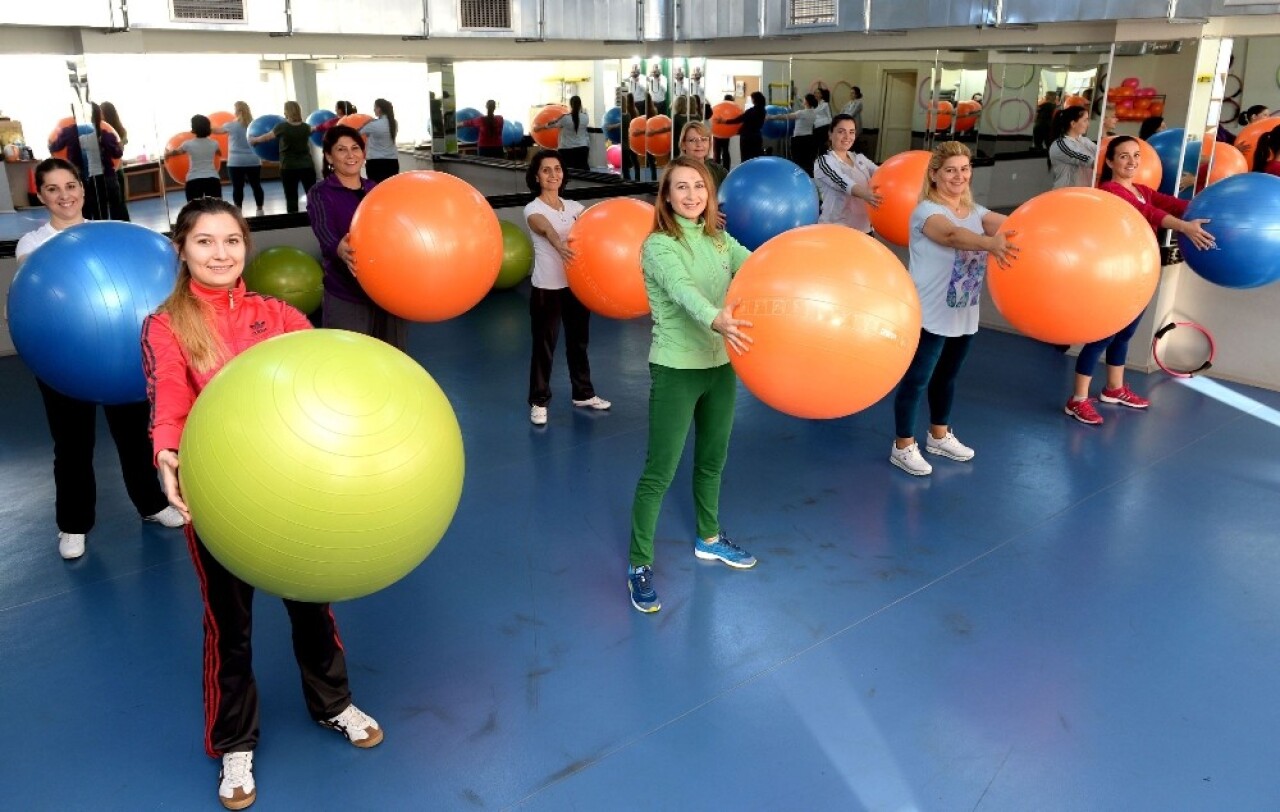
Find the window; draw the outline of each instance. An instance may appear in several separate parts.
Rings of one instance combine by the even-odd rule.
[[[244,9],[244,0],[172,0],[172,12],[171,19],[175,21],[190,21],[241,22],[245,20]]]
[[[460,0],[460,20],[462,29],[511,29],[510,0]]]
[[[791,12],[789,25],[794,26],[834,25],[836,21],[836,0],[791,0]]]

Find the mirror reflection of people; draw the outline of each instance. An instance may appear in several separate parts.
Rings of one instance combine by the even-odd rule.
[[[621,117],[620,122],[620,129],[621,169],[624,180],[640,180],[640,157],[632,150],[629,135],[631,122],[640,115],[634,96],[628,92],[622,92],[620,100]]]
[[[818,97],[811,93],[805,95],[802,108],[786,113],[766,115],[767,120],[788,120],[794,122],[794,128],[790,143],[790,151],[791,159],[812,177],[814,170],[814,155],[816,148],[816,137],[814,133],[814,123],[817,115]]]
[[[1074,186],[1092,186],[1094,165],[1097,155],[1097,145],[1085,135],[1088,129],[1090,119],[1087,109],[1081,106],[1072,106],[1057,112],[1054,121],[1054,139],[1049,147],[1048,158],[1053,175],[1055,189]]]
[[[730,149],[731,139],[713,135],[713,160],[718,163],[728,172],[732,167],[731,153]],[[705,112],[705,119],[714,122],[713,109],[708,101]],[[730,94],[724,94],[723,101],[734,102],[734,96]]]
[[[647,97],[647,79],[641,75],[640,65],[633,64],[629,75],[624,84],[627,93],[631,95],[637,108],[643,110]]]
[[[1116,136],[1119,121],[1116,104],[1109,103],[1105,105],[1102,123],[1102,134],[1106,137]]]
[[[957,141],[945,141],[934,147],[927,169],[925,187],[910,220],[909,270],[920,297],[922,321],[919,346],[894,398],[895,438],[889,462],[910,474],[923,477],[932,473],[932,466],[923,458],[915,438],[917,410],[927,390],[930,419],[926,445],[926,452],[960,462],[971,460],[975,451],[955,438],[950,422],[955,383],[979,324],[979,303],[989,255],[1002,265],[1015,256],[1018,249],[1009,238],[1017,234],[996,232],[1007,217],[990,211],[973,200],[971,185],[971,152]]]
[[[188,158],[188,170],[184,186],[185,199],[189,202],[199,197],[222,197],[221,179],[216,164],[221,152],[220,144],[211,138],[212,128],[209,118],[200,114],[191,117],[191,132],[195,137],[181,143],[176,149],[167,149],[163,155],[166,159],[185,154]]]
[[[713,119],[713,123],[741,124],[738,135],[741,161],[747,161],[763,154],[763,145],[762,130],[767,114],[767,102],[763,92],[755,91],[750,94],[752,105],[738,116],[726,119],[718,117]]]
[[[649,354],[651,380],[646,461],[633,500],[627,583],[633,608],[649,614],[661,609],[653,578],[654,542],[663,499],[677,472],[690,427],[694,430],[693,492],[696,516],[695,557],[704,560],[717,560],[739,570],[754,567],[758,561],[724,534],[719,515],[722,476],[727,457],[737,394],[737,379],[726,353],[746,353],[753,339],[743,331],[752,323],[734,316],[735,303],[725,301],[730,280],[751,253],[720,227],[715,196],[706,164],[684,156],[673,159],[662,176],[655,202],[655,224],[642,249],[642,270],[654,323]]]
[[[398,125],[392,103],[385,99],[379,98],[374,101],[373,108],[375,117],[360,128],[360,132],[366,139],[366,159],[365,166],[368,177],[376,183],[387,179],[399,173],[399,162],[396,140],[398,132]]]
[[[1252,171],[1259,172],[1280,176],[1280,129],[1274,129],[1268,132],[1264,132],[1257,140],[1254,149]],[[1277,128],[1280,128],[1280,122],[1277,122]]]
[[[727,175],[727,170],[713,160],[708,160],[711,150],[711,132],[705,123],[698,121],[690,121],[681,128],[679,141],[680,155],[687,157],[691,160],[705,165],[712,182],[711,192],[714,194]],[[723,213],[718,211],[719,216],[724,219]],[[719,226],[724,227],[722,221]]]
[[[667,115],[669,111],[668,102],[668,82],[662,71],[660,62],[656,61],[652,64],[646,83],[646,91],[647,97],[652,103],[658,114]]]
[[[96,481],[94,463],[97,404],[64,395],[36,377],[53,445],[53,472],[59,555],[66,560],[79,559],[85,552],[87,536],[96,521]],[[150,404],[142,402],[102,406],[117,452],[126,492],[143,519],[172,528],[186,524],[180,513],[168,504],[156,478],[148,432]],[[33,172],[39,200],[49,212],[48,222],[18,239],[15,255],[20,266],[34,251],[60,232],[86,222],[83,215],[84,189],[77,169],[68,161],[52,157],[37,164]]]
[[[1166,227],[1184,235],[1203,251],[1215,247],[1214,237],[1203,226],[1210,221],[1203,219],[1188,221],[1180,219],[1190,202],[1160,192],[1135,181],[1141,158],[1140,144],[1131,136],[1117,136],[1108,142],[1098,190],[1114,194],[1133,206],[1141,213],[1155,232]],[[1065,414],[1085,424],[1098,425],[1104,422],[1089,396],[1093,373],[1100,358],[1106,356],[1106,384],[1099,396],[1100,402],[1138,409],[1149,408],[1149,400],[1133,392],[1124,381],[1124,375],[1128,346],[1142,318],[1140,313],[1131,323],[1116,334],[1085,345],[1077,358],[1074,391],[1064,407]]]
[[[706,96],[706,89],[701,66],[694,66],[692,70],[689,81],[689,94],[703,100]]]
[[[496,101],[491,99],[486,101],[486,111],[484,115],[467,120],[457,122],[457,128],[474,128],[478,129],[477,154],[482,157],[502,158],[505,154],[503,143],[503,134],[504,120],[502,116],[496,114]]]
[[[102,120],[114,129],[121,145],[122,151],[129,143],[127,130],[123,124],[116,106],[111,101],[105,101],[101,103]],[[120,205],[125,214],[124,220],[129,220],[125,190],[124,166],[122,162],[116,169],[116,176],[117,184],[121,192]]]
[[[1156,133],[1166,129],[1165,119],[1161,116],[1149,116],[1142,121],[1140,126],[1138,138],[1145,141]]]
[[[590,119],[589,115],[583,108],[581,98],[575,94],[569,98],[569,112],[554,121],[533,127],[534,133],[552,129],[559,129],[559,142],[556,150],[566,169],[590,170],[589,158],[590,144],[590,136],[588,130]]]
[[[867,157],[854,151],[858,131],[852,117],[842,113],[834,117],[827,151],[816,160],[813,166],[813,178],[819,192],[821,204],[819,222],[842,224],[868,234],[872,233],[868,207],[877,207],[882,199],[871,188],[871,178],[878,166]]]
[[[1036,109],[1035,118],[1032,132],[1033,140],[1033,149],[1038,151],[1048,148],[1052,138],[1054,116],[1058,107],[1059,100],[1057,91],[1047,91]]]
[[[300,209],[300,193],[305,194],[316,182],[316,173],[310,149],[310,136],[313,128],[304,121],[299,103],[293,100],[285,102],[283,110],[285,119],[270,131],[259,136],[248,138],[251,144],[262,143],[273,140],[279,140],[280,179],[288,213],[297,213]]]
[[[212,130],[217,134],[226,134],[228,138],[228,155],[226,161],[228,172],[232,185],[233,201],[237,207],[243,209],[245,183],[250,186],[256,203],[256,212],[259,216],[263,214],[264,192],[261,182],[261,160],[252,149],[247,136],[247,130],[253,119],[252,113],[247,103],[243,101],[235,101],[234,106],[235,118],[223,125]]]
[[[830,129],[833,116],[830,105],[831,97],[830,90],[824,86],[818,88],[817,96],[819,103],[815,109],[814,134],[814,143],[819,147],[829,143]]]
[[[179,482],[179,445],[191,408],[206,385],[234,355],[275,336],[311,328],[305,316],[282,300],[247,292],[241,275],[250,249],[248,227],[238,208],[220,198],[203,198],[187,203],[177,217],[172,238],[179,257],[177,279],[172,293],[142,327],[143,358],[151,402],[153,454],[170,504],[190,520]],[[260,735],[258,693],[252,667],[252,648],[262,648],[261,637],[251,643],[254,589],[229,571],[210,553],[192,526],[187,527],[187,540],[204,604],[204,744],[207,755],[221,760],[217,797],[226,809],[245,809],[257,798],[252,762]],[[286,600],[295,657],[299,667],[307,712],[318,724],[338,732],[356,748],[374,747],[385,735],[377,722],[352,704],[345,654],[330,604]],[[269,454],[269,449],[245,449],[243,453]]]
[[[547,425],[548,406],[552,398],[550,379],[561,324],[565,334],[565,351],[571,386],[571,400],[575,407],[596,410],[608,410],[612,404],[596,394],[592,381],[588,354],[590,313],[568,286],[565,265],[575,256],[568,245],[569,231],[585,209],[581,203],[559,196],[566,182],[562,161],[557,150],[544,150],[533,156],[526,173],[527,187],[538,196],[522,210],[534,246],[534,266],[532,271],[530,305],[532,344],[528,396],[531,423],[536,426]]]
[[[84,190],[83,216],[90,220],[128,220],[128,214],[124,207],[122,191],[112,162],[122,158],[123,151],[119,138],[104,128],[101,107],[96,103],[90,103],[90,132],[81,135],[75,122],[58,132],[48,146],[51,153],[65,149],[69,162],[76,166],[80,173]]]
[[[862,89],[856,85],[850,88],[850,94],[848,103],[842,108],[841,113],[849,116],[853,119],[855,127],[860,135],[862,131],[862,115],[864,107]]]

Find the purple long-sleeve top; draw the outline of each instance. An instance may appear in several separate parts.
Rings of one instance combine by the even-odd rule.
[[[376,183],[362,178],[360,190],[350,189],[342,185],[336,173],[317,183],[307,194],[307,209],[312,229],[319,243],[322,253],[325,292],[345,301],[367,303],[371,301],[337,252],[338,245],[348,232],[359,204]]]

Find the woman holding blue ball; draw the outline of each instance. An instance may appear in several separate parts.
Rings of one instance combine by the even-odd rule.
[[[55,512],[59,533],[59,554],[68,561],[84,555],[87,534],[95,523],[96,484],[93,461],[97,404],[64,395],[37,378],[54,447]],[[186,522],[179,512],[168,505],[157,482],[147,441],[148,403],[144,402],[102,406],[118,453],[127,493],[144,520],[157,522],[167,527],[180,527]],[[15,252],[19,265],[38,248],[60,232],[86,222],[82,212],[85,195],[78,171],[66,160],[53,158],[40,162],[34,171],[38,197],[50,213],[49,223],[20,237]]]
[[[269,132],[248,139],[251,145],[279,139],[280,178],[286,201],[286,212],[296,214],[299,210],[299,185],[303,194],[307,193],[316,182],[315,168],[310,150],[310,137],[312,129],[303,119],[300,105],[295,101],[287,101],[284,106],[285,121],[278,124]]]
[[[179,214],[171,237],[179,255],[178,279],[168,299],[142,325],[143,360],[152,402],[151,433],[154,455],[170,504],[190,520],[180,489],[178,449],[187,417],[201,390],[234,355],[274,336],[311,328],[305,316],[281,300],[247,292],[241,277],[249,250],[249,230],[240,210],[220,198],[201,198],[187,204]],[[204,600],[204,650],[205,748],[210,757],[221,759],[218,798],[225,808],[239,811],[257,799],[252,757],[259,738],[258,694],[252,668],[250,643],[254,589],[224,568],[210,553],[189,523],[186,537]],[[352,704],[344,652],[330,605],[284,600],[292,626],[293,650],[302,673],[303,693],[309,713],[316,722],[340,733],[354,746],[365,749],[381,743],[384,734],[378,723]]]
[[[1100,190],[1116,195],[1138,209],[1156,233],[1162,228],[1168,228],[1184,235],[1201,249],[1213,248],[1214,237],[1202,227],[1208,220],[1180,220],[1189,205],[1188,201],[1164,194],[1135,182],[1141,155],[1139,141],[1131,136],[1117,136],[1108,142],[1099,186]],[[1140,312],[1132,323],[1115,335],[1084,345],[1077,359],[1074,391],[1064,408],[1065,414],[1087,425],[1101,425],[1105,420],[1097,411],[1089,394],[1093,373],[1099,359],[1106,353],[1107,384],[1098,397],[1101,402],[1136,409],[1149,408],[1149,400],[1133,392],[1123,381],[1129,341],[1135,333],[1142,316]]]

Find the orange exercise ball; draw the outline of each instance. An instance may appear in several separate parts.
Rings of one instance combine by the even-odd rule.
[[[373,116],[363,113],[352,113],[340,118],[337,124],[350,127],[358,131],[365,125],[374,120]]]
[[[1088,343],[1116,334],[1142,312],[1154,293],[1160,276],[1160,253],[1152,228],[1136,208],[1117,196],[1092,188],[1070,187],[1044,192],[1018,207],[1000,227],[1000,232],[1011,232],[1011,242],[1019,248],[1019,255],[1004,269],[991,257],[987,273],[989,290],[998,309],[1011,324],[1028,336],[1054,344]]]
[[[1070,95],[1065,98],[1061,107],[1064,109],[1072,107],[1084,107],[1087,111],[1090,107],[1089,101],[1084,97],[1079,95]]]
[[[888,248],[865,234],[841,225],[819,224],[792,229],[767,241],[742,265],[727,291],[726,302],[739,302],[734,315],[753,324],[744,330],[755,341],[742,356],[729,349],[730,362],[746,387],[763,402],[780,411],[800,418],[829,419],[851,415],[879,401],[898,384],[914,356],[920,336],[921,312],[917,290],[905,267]]]
[[[211,126],[215,129],[235,120],[235,114],[224,111],[219,111],[208,114]],[[222,160],[227,160],[229,153],[229,136],[225,133],[216,133],[210,136],[219,144],[221,152]]]
[[[164,159],[165,170],[176,183],[185,184],[190,166],[190,158],[186,153]],[[195,138],[194,134],[188,131],[176,135],[170,138],[166,144],[166,150],[179,149],[182,144]],[[214,155],[214,170],[220,169],[225,157],[225,153]]]
[[[943,100],[938,102],[933,109],[931,115],[934,122],[927,128],[934,130],[946,130],[950,129],[952,123],[954,108],[950,101]]]
[[[1252,164],[1254,151],[1257,142],[1264,133],[1269,132],[1273,129],[1280,126],[1280,119],[1266,118],[1251,123],[1242,128],[1236,136],[1234,145],[1250,165]]]
[[[869,215],[872,226],[877,234],[888,241],[903,247],[908,246],[910,217],[919,200],[931,155],[930,151],[912,150],[895,155],[884,162],[874,173],[871,179],[871,190],[883,197],[879,207],[869,207]]]
[[[631,151],[640,156],[646,155],[646,144],[647,118],[643,116],[639,116],[632,119],[629,125],[628,136],[628,145]]]
[[[1139,159],[1138,168],[1134,179],[1135,183],[1147,186],[1154,190],[1158,190],[1163,176],[1163,171],[1160,156],[1148,142],[1140,139],[1136,139],[1139,145]],[[1105,158],[1108,145],[1114,136],[1105,136],[1099,143],[1097,153],[1098,157],[1095,167],[1095,185],[1100,183],[1102,170],[1105,165]]]
[[[645,147],[648,153],[657,156],[669,156],[671,152],[672,136],[672,121],[670,117],[663,115],[655,115],[647,119],[645,127],[645,136],[646,140]]]
[[[971,100],[962,101],[957,105],[956,112],[957,117],[956,126],[956,132],[967,132],[972,130],[975,126],[978,120],[978,116],[982,108],[981,103]]]
[[[1249,163],[1237,148],[1224,142],[1209,141],[1212,165],[1207,172],[1202,164],[1198,176],[1205,185],[1211,185],[1222,179],[1250,171]]]
[[[436,171],[409,171],[379,183],[359,204],[347,237],[355,256],[357,280],[368,295],[388,312],[413,321],[433,322],[450,319],[469,310],[493,288],[503,261],[504,241],[498,218],[485,199],[474,187],[457,177]]]
[[[648,203],[631,198],[613,198],[588,208],[571,227],[567,244],[575,257],[565,265],[567,280],[574,295],[591,311],[603,316],[619,319],[635,318],[649,313],[649,304],[641,266],[641,249],[654,226],[654,207]]]
[[[570,112],[569,108],[560,104],[546,105],[534,118],[533,123],[534,128],[552,123]],[[557,149],[559,140],[560,132],[558,128],[532,132],[532,137],[536,143],[545,149]]]
[[[713,137],[725,139],[738,135],[741,125],[740,123],[736,124],[718,123],[713,120],[717,118],[724,119],[736,118],[741,115],[743,111],[735,102],[725,100],[712,107],[713,119],[711,126]]]

